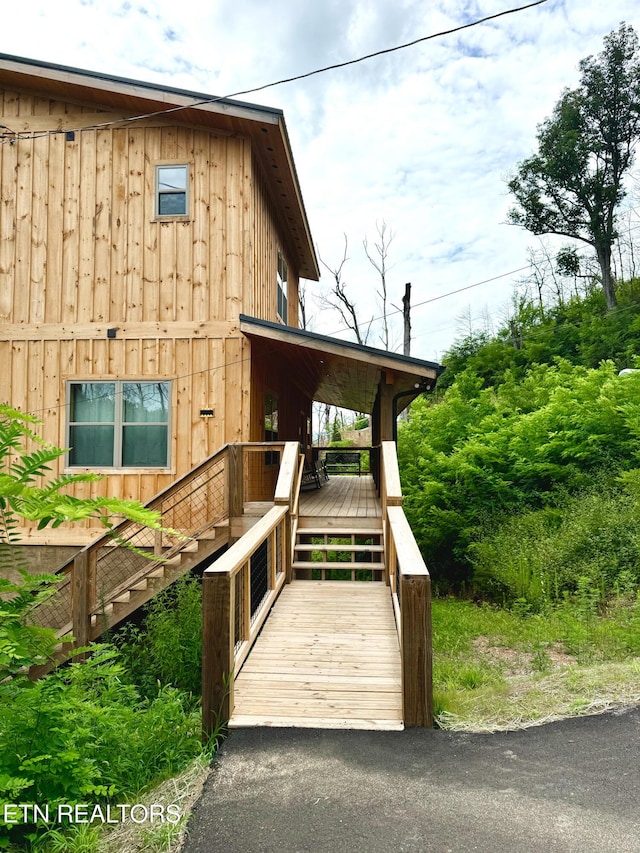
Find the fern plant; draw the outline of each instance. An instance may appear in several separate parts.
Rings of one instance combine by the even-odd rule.
[[[52,464],[64,454],[65,450],[44,442],[34,430],[40,419],[0,404],[0,680],[31,665],[42,663],[59,640],[52,631],[27,624],[29,611],[54,589],[56,576],[30,574],[19,543],[21,520],[38,522],[38,529],[93,517],[98,519],[109,530],[114,528],[114,519],[125,519],[181,537],[176,531],[162,527],[159,513],[151,510],[136,501],[104,497],[81,498],[65,493],[64,489],[75,484],[100,480],[101,476],[91,473],[64,474],[48,481],[42,479],[50,473]]]

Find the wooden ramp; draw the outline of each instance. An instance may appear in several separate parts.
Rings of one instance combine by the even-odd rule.
[[[385,584],[376,582],[324,581],[300,580],[285,587],[235,682],[235,706],[229,725],[233,727],[265,726],[399,730],[403,728],[400,651],[389,591]]]

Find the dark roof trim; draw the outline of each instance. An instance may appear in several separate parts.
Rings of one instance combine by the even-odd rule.
[[[7,54],[0,53],[0,61],[7,61],[42,69],[47,69],[86,78],[105,81],[160,93],[168,93],[190,98],[199,103],[203,101],[234,107],[238,107],[258,113],[267,113],[282,119],[285,113],[280,109],[222,97],[217,97],[210,94],[200,93],[150,82],[103,73],[55,63],[51,63]]]
[[[361,359],[368,356],[376,360],[392,361],[397,364],[398,369],[406,368],[410,373],[412,368],[422,370],[430,370],[435,372],[438,377],[444,370],[444,366],[437,363],[399,354],[320,334],[306,330],[240,314],[240,322],[268,331],[272,331],[280,337],[285,336],[291,339],[291,343],[313,342],[333,347],[339,347],[353,353],[354,357]]]

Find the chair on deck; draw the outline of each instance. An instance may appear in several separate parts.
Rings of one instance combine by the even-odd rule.
[[[300,488],[301,491],[307,491],[311,489],[320,489],[322,485],[321,477],[316,462],[305,463]]]

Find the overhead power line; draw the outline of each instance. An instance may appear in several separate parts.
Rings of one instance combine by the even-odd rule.
[[[115,125],[121,126],[130,123],[160,116],[164,116],[191,108],[216,103],[266,90],[278,86],[354,65],[375,58],[410,48],[422,43],[469,29],[491,21],[545,4],[550,0],[537,0],[522,6],[510,8],[461,25],[424,36],[402,44],[372,52],[362,56],[316,69],[251,88],[237,91],[224,96],[211,97],[195,100],[187,104],[138,115],[124,119],[114,120],[61,130],[49,130],[37,133],[0,133],[0,142],[4,143],[19,139],[33,139],[75,131],[96,130]]]

